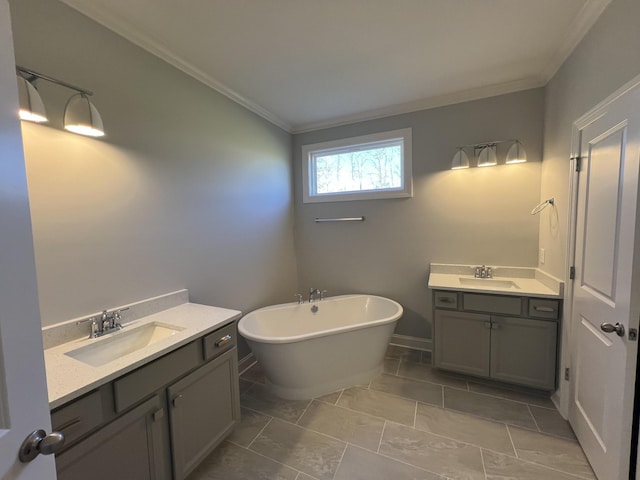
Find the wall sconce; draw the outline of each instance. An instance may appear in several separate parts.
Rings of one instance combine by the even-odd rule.
[[[506,156],[505,164],[509,164],[522,163],[527,161],[526,151],[519,140],[503,140],[499,141],[495,141],[478,144],[459,146],[451,162],[451,169],[456,169],[469,168],[469,159],[464,149],[473,149],[473,154],[476,161],[476,166],[483,167],[494,166],[498,164],[497,145],[505,143],[512,143]]]
[[[102,119],[97,109],[90,101],[88,97],[93,95],[93,92],[81,88],[22,67],[16,66],[18,79],[20,106],[20,118],[27,121],[42,122],[48,121],[46,115],[44,105],[40,96],[33,84],[36,80],[41,79],[78,92],[69,98],[65,107],[63,123],[65,129],[72,132],[87,136],[100,137],[105,135]]]

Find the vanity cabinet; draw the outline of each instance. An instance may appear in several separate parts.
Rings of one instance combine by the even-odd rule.
[[[56,457],[57,476],[59,480],[85,480],[89,478],[96,480],[131,479],[142,480],[167,480],[171,478],[168,426],[165,413],[164,401],[159,395],[155,395],[132,410],[118,418],[97,432]]]
[[[546,390],[554,390],[556,379],[557,336],[560,300],[434,290],[434,365],[438,368]]]
[[[68,440],[65,449],[56,456],[56,466],[59,480],[94,479],[135,479],[182,480],[231,432],[240,419],[240,412],[235,321],[108,383],[82,397],[51,412],[53,429],[63,432]]]

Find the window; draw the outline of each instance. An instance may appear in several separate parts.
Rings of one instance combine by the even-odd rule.
[[[302,147],[304,203],[309,203],[406,197],[412,197],[411,156],[411,128],[309,145]]]

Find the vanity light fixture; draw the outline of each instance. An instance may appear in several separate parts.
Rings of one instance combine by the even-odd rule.
[[[467,155],[462,147],[460,147],[454,156],[451,165],[452,170],[469,168],[470,164],[469,163],[469,159]]]
[[[102,119],[96,107],[90,102],[89,98],[94,93],[87,90],[22,67],[16,66],[18,76],[19,88],[26,88],[27,92],[35,93],[37,97],[25,97],[25,105],[29,106],[29,98],[32,105],[37,106],[38,99],[41,107],[41,112],[44,112],[44,106],[35,88],[32,84],[35,80],[41,79],[59,85],[77,92],[69,98],[65,107],[64,116],[64,128],[69,131],[87,136],[100,137],[105,135]],[[20,97],[21,105],[20,118],[29,121],[39,121],[34,116],[22,113],[23,101],[23,93]],[[32,108],[30,112],[39,111]],[[43,115],[46,122],[46,114]]]
[[[17,75],[18,81],[19,103],[19,116],[22,120],[31,121],[37,123],[41,123],[48,122],[48,120],[43,102],[35,86],[21,75]]]
[[[493,166],[497,165],[496,144],[487,145],[474,147],[474,152],[476,152],[477,164],[478,167],[484,167]]]
[[[511,146],[508,151],[506,158],[506,164],[526,163],[527,159],[526,152],[524,148],[520,142],[517,139]]]
[[[502,140],[476,144],[459,146],[452,160],[451,165],[451,170],[469,168],[469,158],[465,150],[467,149],[473,152],[477,167],[481,167],[494,166],[498,164],[498,145],[505,143],[510,143],[511,145],[506,155],[505,164],[509,164],[522,163],[527,161],[526,152],[522,144],[519,140]]]

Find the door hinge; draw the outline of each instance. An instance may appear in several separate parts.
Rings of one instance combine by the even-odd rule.
[[[575,272],[575,266],[571,266],[570,268],[569,277],[571,279],[575,279],[576,270]]]
[[[573,157],[573,158],[575,161],[575,170],[576,172],[580,172],[582,169],[582,157],[578,156],[577,157]]]
[[[571,380],[570,379],[570,369],[568,366],[566,369],[565,367],[564,378],[567,381]]]

